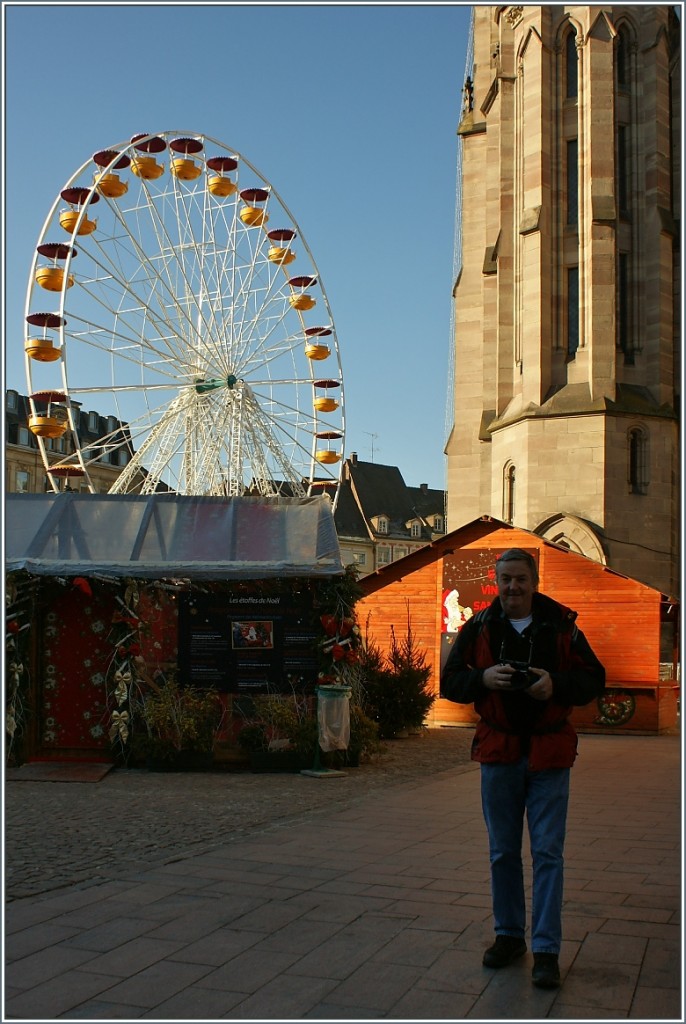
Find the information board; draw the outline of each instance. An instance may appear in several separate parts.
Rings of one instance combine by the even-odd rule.
[[[213,687],[221,692],[244,694],[314,692],[319,666],[317,649],[322,635],[311,623],[311,608],[306,594],[293,593],[248,595],[188,594],[182,596],[179,609],[179,669],[182,678],[199,687]]]

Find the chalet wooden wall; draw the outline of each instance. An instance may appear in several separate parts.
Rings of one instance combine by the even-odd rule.
[[[643,584],[617,574],[584,557],[551,544],[531,533],[489,520],[479,520],[361,580],[364,595],[358,605],[359,621],[384,652],[388,649],[392,626],[400,637],[405,633],[408,615],[418,644],[426,651],[436,693],[439,686],[444,558],[458,551],[493,549],[494,553],[513,546],[539,551],[540,590],[578,612],[577,622],[606,669],[608,693],[603,701],[575,710],[573,720],[584,731],[661,731],[676,723],[676,692],[673,680],[660,682],[660,593]],[[476,719],[472,706],[456,705],[438,698],[427,720],[428,725],[472,724]]]

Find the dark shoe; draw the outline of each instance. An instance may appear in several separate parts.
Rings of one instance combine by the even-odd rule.
[[[541,988],[550,989],[556,988],[560,986],[560,974],[557,955],[552,953],[534,953],[534,964],[532,972],[532,981],[534,985]]]
[[[505,935],[498,935],[493,945],[486,950],[483,956],[483,965],[492,968],[501,968],[507,966],[526,953],[527,947],[523,939]]]

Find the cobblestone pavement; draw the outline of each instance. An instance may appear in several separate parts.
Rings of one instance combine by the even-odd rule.
[[[144,770],[113,770],[98,783],[6,781],[5,789],[5,877],[7,901],[58,889],[74,883],[95,884],[107,879],[125,878],[143,867],[168,863],[254,833],[349,806],[377,788],[424,781],[426,776],[470,764],[471,728],[426,729],[421,735],[386,742],[383,754],[375,761],[347,771],[344,777],[318,779],[298,774],[255,774],[245,771],[181,774],[150,773]]]

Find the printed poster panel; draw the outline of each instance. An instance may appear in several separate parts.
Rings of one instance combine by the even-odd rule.
[[[213,687],[222,692],[247,695],[270,693],[313,693],[318,673],[317,646],[321,637],[310,622],[310,608],[300,594],[225,595],[207,594],[183,595],[179,611],[179,667],[182,678],[199,687]]]
[[[463,625],[474,615],[491,604],[498,594],[495,572],[495,563],[507,548],[466,549],[444,554],[443,567],[441,625],[441,670],[445,664],[452,644]],[[539,549],[523,549],[533,556],[538,564]]]

